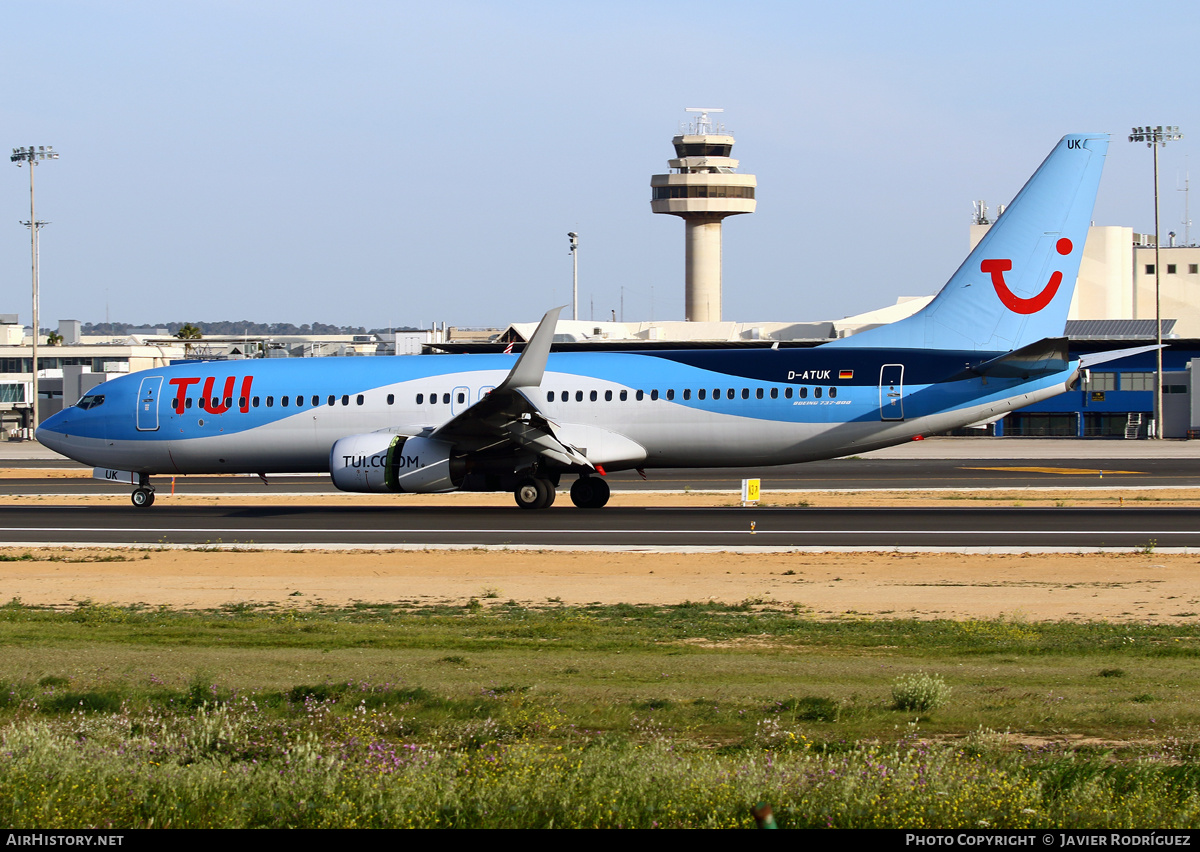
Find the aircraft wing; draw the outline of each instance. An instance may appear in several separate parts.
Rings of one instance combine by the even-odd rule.
[[[509,374],[501,384],[470,407],[435,429],[426,437],[452,443],[463,450],[474,453],[512,447],[536,453],[568,466],[594,467],[582,453],[558,436],[556,427],[538,408],[526,391],[539,387],[544,373],[561,307],[547,311]]]

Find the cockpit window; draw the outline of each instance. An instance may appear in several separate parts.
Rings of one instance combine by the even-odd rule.
[[[75,406],[81,409],[86,410],[97,407],[103,404],[105,400],[105,395],[101,394],[85,394],[78,402]]]

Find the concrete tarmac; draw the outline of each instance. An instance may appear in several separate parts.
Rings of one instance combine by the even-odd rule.
[[[126,506],[59,506],[39,504],[6,507],[0,520],[0,540],[9,545],[62,544],[81,545],[295,547],[533,547],[690,550],[819,549],[1017,550],[1082,552],[1108,549],[1149,553],[1157,548],[1196,551],[1200,546],[1200,509],[1138,506],[1123,509],[927,508],[610,508],[594,511],[567,508],[536,512],[494,507],[352,506],[291,505],[269,506],[158,506],[145,511]]]
[[[0,540],[8,544],[223,545],[293,547],[376,547],[473,546],[638,549],[819,549],[1024,550],[1039,551],[1200,549],[1200,510],[1185,508],[1071,509],[961,508],[907,509],[885,508],[609,509],[591,512],[570,509],[531,513],[514,508],[334,507],[319,505],[192,507],[162,505],[143,512],[128,506],[19,505],[5,508]],[[829,461],[744,473],[763,476],[765,487],[785,485],[772,481],[785,472],[792,488],[917,490],[940,487],[982,490],[1009,487],[1109,488],[1200,487],[1200,441],[1104,441],[938,438],[862,455],[863,461]],[[87,478],[39,480],[34,470],[25,478],[21,469],[74,467],[82,474],[85,469],[33,443],[0,444],[0,468],[8,468],[8,493],[104,493],[114,488]],[[723,490],[736,489],[739,471],[651,471],[648,484],[629,471],[612,476],[618,490],[665,489]],[[258,480],[244,477],[179,478],[186,490],[232,493],[261,490]],[[332,491],[328,476],[276,478],[270,490]],[[1094,469],[1108,469],[1103,479]]]
[[[1114,439],[934,437],[919,441],[912,441],[889,448],[856,454],[863,458],[908,460],[933,459],[1088,459],[1098,463],[1103,459],[1172,458],[1200,459],[1200,440],[1130,440]],[[15,442],[0,442],[0,467],[19,468],[26,462],[35,467],[43,467],[48,462],[70,466],[78,464],[33,441]]]

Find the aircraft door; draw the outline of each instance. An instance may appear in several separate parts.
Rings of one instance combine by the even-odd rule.
[[[138,397],[136,417],[136,427],[138,431],[156,431],[159,427],[159,399],[163,377],[145,377],[141,383]]]
[[[881,367],[879,392],[880,398],[880,411],[881,421],[904,420],[903,403],[903,364],[888,364]]]
[[[451,395],[451,415],[455,416],[465,411],[470,404],[470,392],[469,388],[462,386],[454,388]]]

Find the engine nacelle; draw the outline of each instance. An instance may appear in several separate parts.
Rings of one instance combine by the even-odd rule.
[[[465,459],[452,457],[453,445],[444,442],[384,433],[369,433],[338,439],[331,449],[330,469],[334,485],[341,490],[349,492],[380,493],[394,492],[433,493],[458,490],[465,475]]]

